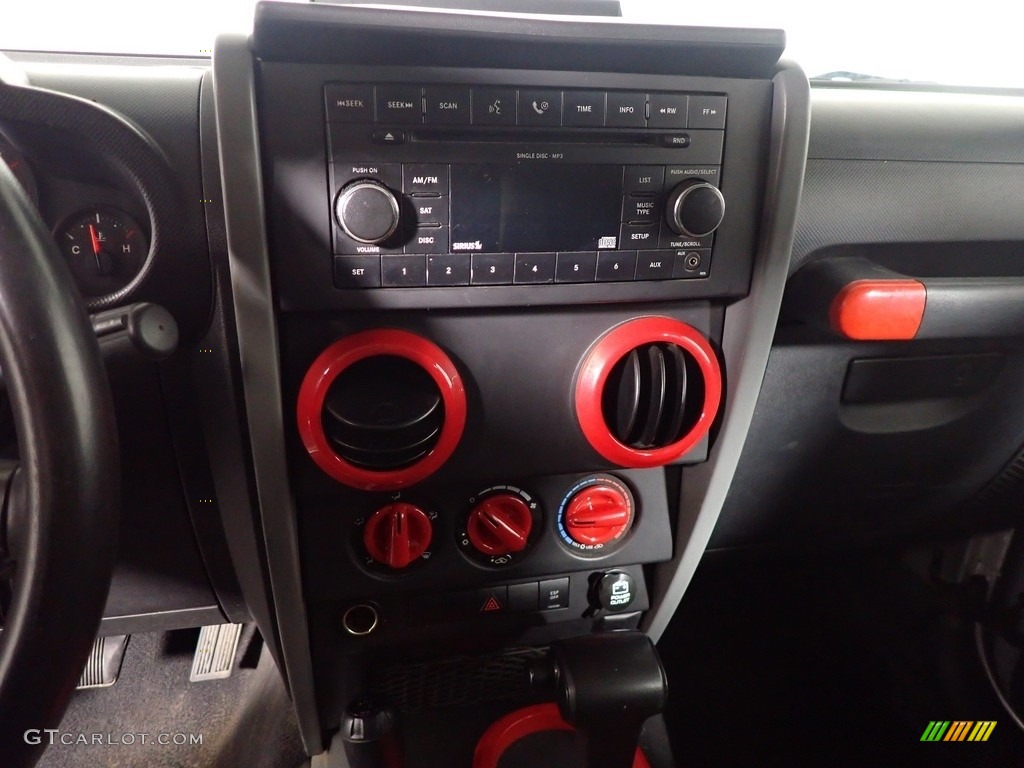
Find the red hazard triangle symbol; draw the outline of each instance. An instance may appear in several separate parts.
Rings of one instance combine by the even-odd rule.
[[[482,612],[487,612],[498,611],[502,609],[502,607],[498,600],[492,595],[487,600],[484,604],[481,609]]]

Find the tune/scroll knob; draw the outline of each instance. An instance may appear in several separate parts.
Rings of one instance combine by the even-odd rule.
[[[725,201],[723,195],[714,185],[700,179],[692,178],[679,183],[670,193],[667,201],[666,214],[667,223],[676,234],[701,237],[711,234],[722,222],[725,211]]]
[[[480,552],[489,556],[504,555],[524,550],[527,546],[533,523],[531,509],[519,495],[508,493],[500,493],[485,498],[473,508],[467,521],[467,534],[471,544]]]
[[[428,549],[432,538],[432,525],[429,515],[419,507],[406,502],[394,502],[375,511],[366,522],[363,532],[363,542],[367,552],[372,560],[393,569],[403,569],[424,555]]]
[[[384,185],[375,180],[356,180],[344,187],[339,193],[335,202],[335,213],[337,221],[342,230],[356,241],[369,244],[378,244],[385,241],[394,234],[398,227],[400,218],[400,205],[394,193]]]

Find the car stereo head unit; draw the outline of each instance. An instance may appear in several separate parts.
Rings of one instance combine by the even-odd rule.
[[[333,231],[335,286],[341,289],[610,282],[707,278],[710,274],[715,231],[726,212],[719,181],[725,134],[727,98],[721,95],[654,92],[333,83],[324,88],[329,162],[329,202]]]

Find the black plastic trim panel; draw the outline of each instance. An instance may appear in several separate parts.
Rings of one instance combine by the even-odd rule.
[[[284,450],[276,319],[271,296],[269,259],[263,222],[264,216],[254,85],[254,63],[246,36],[225,34],[217,39],[214,60],[214,89],[230,271],[246,415],[270,581],[286,675],[306,753],[319,754],[323,749],[316,708],[305,605],[302,592],[294,508],[288,484]]]
[[[677,548],[673,560],[656,568],[652,588],[652,610],[647,613],[642,626],[655,641],[660,638],[676,610],[707,547],[728,494],[754,414],[765,373],[782,300],[801,193],[810,123],[809,84],[800,67],[785,63],[775,77],[770,150],[763,223],[749,297],[726,309],[722,345],[729,377],[722,421],[715,449],[706,463],[684,470],[676,536]]]
[[[313,61],[351,64],[440,67],[457,66],[552,69],[753,77],[768,77],[785,48],[785,33],[777,29],[734,29],[628,24],[617,21],[565,21],[561,19],[502,17],[422,11],[417,12],[288,3],[260,2],[255,11],[254,52],[259,59],[299,62]]]

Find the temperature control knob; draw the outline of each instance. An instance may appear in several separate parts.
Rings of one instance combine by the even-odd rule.
[[[564,505],[560,523],[567,544],[581,550],[604,550],[610,545],[622,539],[632,526],[634,518],[634,503],[628,490],[614,479],[601,477],[595,479],[574,493]]]
[[[722,222],[725,211],[725,201],[723,195],[714,185],[700,179],[692,178],[679,183],[670,193],[667,201],[666,220],[671,229],[678,234],[696,237],[701,237],[711,234]]]
[[[405,502],[396,502],[376,510],[366,522],[363,533],[363,543],[371,558],[376,562],[394,569],[403,569],[418,559],[428,550],[432,535],[432,525],[429,515],[419,507]]]
[[[529,507],[520,496],[507,493],[499,493],[485,498],[470,511],[466,526],[466,532],[472,546],[481,553],[491,556],[508,554],[522,551],[527,547],[529,536],[533,526],[533,516]]]
[[[394,234],[398,227],[400,218],[400,204],[394,193],[384,185],[375,180],[356,180],[344,187],[339,193],[335,202],[335,215],[339,225],[345,233],[358,242],[370,244],[378,244],[385,241]]]

